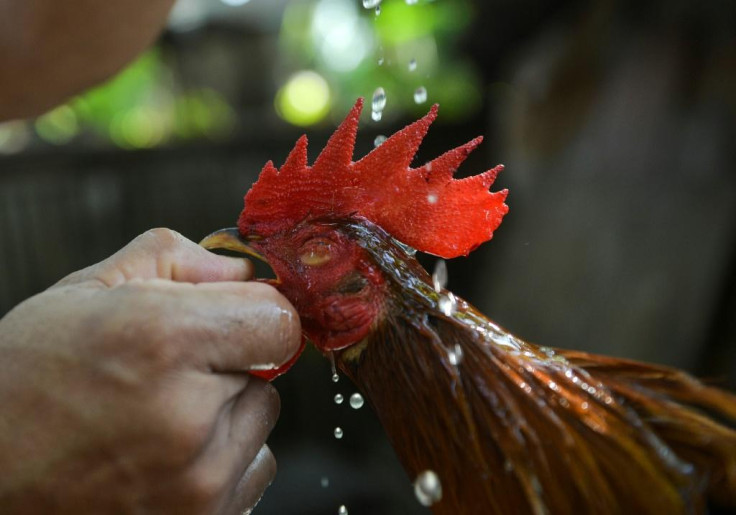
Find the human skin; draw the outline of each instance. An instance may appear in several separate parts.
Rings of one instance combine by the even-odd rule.
[[[0,120],[39,115],[85,89],[110,77],[154,41],[164,26],[174,0],[0,0]]]
[[[248,261],[213,255],[173,231],[158,229],[143,234],[107,260],[70,275],[52,287],[17,306],[0,321],[0,504],[3,514],[60,513],[241,513],[255,504],[275,474],[275,461],[265,442],[278,416],[279,398],[273,387],[245,372],[254,365],[286,362],[299,348],[301,331],[298,316],[288,302],[271,286],[251,281],[252,265]]]

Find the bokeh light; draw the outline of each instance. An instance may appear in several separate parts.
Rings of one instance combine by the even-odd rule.
[[[349,0],[320,0],[314,10],[312,26],[312,37],[323,65],[335,71],[345,73],[356,69],[372,50],[373,44],[372,31],[366,20],[360,17],[356,3]]]
[[[29,144],[31,140],[31,132],[26,121],[18,121],[0,123],[0,154],[14,154],[23,151]]]
[[[330,89],[326,80],[319,74],[310,70],[305,70],[296,73],[290,77],[286,83],[279,91],[276,98],[276,109],[280,116],[291,124],[302,126],[312,125],[324,119],[330,109]]]
[[[67,105],[62,105],[43,115],[36,120],[35,125],[35,129],[40,138],[47,142],[54,144],[65,144],[78,134],[80,129],[77,116],[73,109]]]

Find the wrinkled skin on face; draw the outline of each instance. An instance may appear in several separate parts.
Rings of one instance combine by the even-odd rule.
[[[369,254],[345,232],[345,224],[307,221],[282,232],[260,239],[250,239],[250,246],[263,256],[278,277],[274,284],[290,301],[299,312],[305,334],[322,352],[339,350],[361,341],[372,331],[383,318],[387,286],[384,276]]]

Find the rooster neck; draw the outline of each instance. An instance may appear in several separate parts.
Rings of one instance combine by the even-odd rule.
[[[353,380],[373,406],[410,478],[428,469],[435,470],[443,484],[443,500],[434,507],[435,513],[565,513],[608,510],[621,504],[621,494],[643,513],[679,513],[695,509],[691,498],[696,489],[690,465],[680,461],[635,412],[622,404],[617,396],[582,369],[575,367],[550,349],[541,349],[517,339],[483,318],[478,312],[459,300],[458,321],[423,313],[422,319],[414,306],[404,306],[399,316],[386,320],[355,356],[344,352],[338,356],[338,365]],[[448,355],[457,344],[462,350],[463,360],[454,365]],[[486,335],[476,331],[484,319]],[[630,492],[632,482],[638,487]]]
[[[409,251],[382,230],[366,222],[348,222],[343,229],[368,252],[384,274],[388,289],[382,318],[376,322],[371,333],[356,346],[337,352],[337,364],[359,387],[381,421],[399,457],[411,478],[430,468],[442,480],[443,499],[432,507],[436,514],[541,513],[701,513],[708,498],[736,506],[736,431],[714,420],[736,422],[736,399],[730,394],[706,386],[686,374],[668,368],[577,352],[537,347],[512,336],[461,299],[456,299],[455,310],[443,310],[440,301],[451,293],[434,291],[430,277]]]

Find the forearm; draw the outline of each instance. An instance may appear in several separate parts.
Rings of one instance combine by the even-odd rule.
[[[153,42],[165,24],[169,11],[175,0],[0,0],[0,120],[26,117],[39,114],[79,92],[110,77]]]

